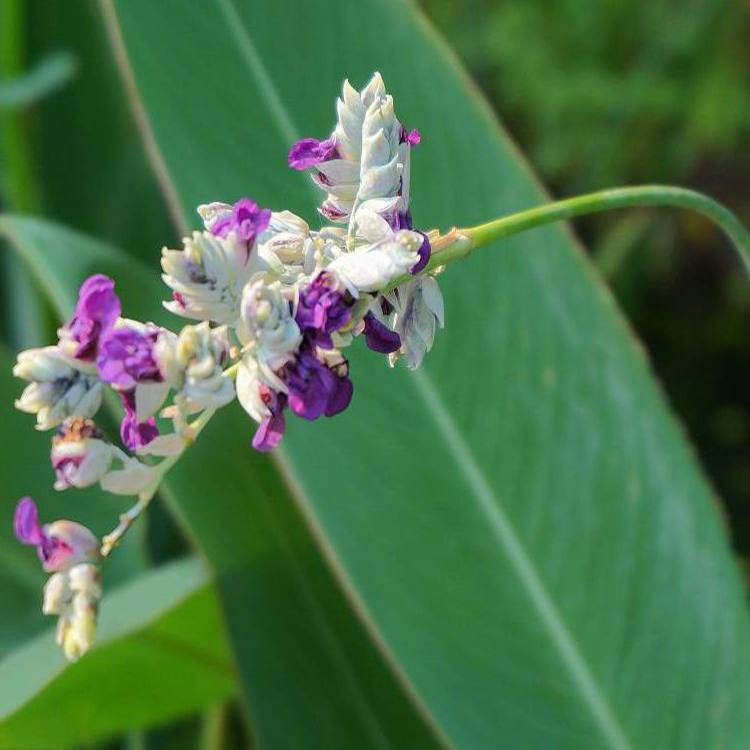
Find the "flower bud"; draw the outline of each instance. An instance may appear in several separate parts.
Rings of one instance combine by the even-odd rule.
[[[282,288],[279,282],[267,283],[261,278],[257,278],[247,284],[243,292],[241,308],[241,323],[237,331],[239,338],[246,347],[251,349],[262,368],[274,371],[292,359],[302,339],[299,327],[292,316],[290,301],[282,295]]]
[[[65,421],[52,441],[51,461],[56,474],[55,489],[63,490],[69,487],[84,488],[97,482],[109,471],[113,458],[112,446],[104,440],[103,435],[91,420],[87,420],[80,417],[73,417]]]
[[[15,402],[16,408],[28,413],[36,414],[38,429],[44,430],[53,428],[70,416],[92,417],[100,407],[102,395],[102,386],[95,374],[86,373],[77,363],[64,355],[58,347],[50,346],[21,352],[13,371],[14,376],[30,381],[19,399]]]
[[[337,276],[329,271],[323,270],[315,276],[310,283],[299,291],[295,319],[300,329],[307,339],[318,346],[329,349],[333,348],[332,334],[342,329],[350,323],[352,316],[352,305],[354,300]]]
[[[62,647],[66,657],[71,661],[75,661],[90,649],[95,635],[99,602],[102,594],[100,573],[95,565],[83,563],[75,566],[60,575],[65,579],[54,584],[54,588],[65,593],[68,597],[56,599],[53,603],[59,605],[59,616],[56,639],[57,643]],[[46,605],[46,588],[45,590],[45,607]],[[53,581],[54,575],[48,585]]]
[[[234,387],[231,380],[223,375],[222,368],[228,356],[229,348],[228,332],[226,327],[211,329],[207,321],[196,325],[185,326],[178,336],[168,335],[160,336],[156,344],[155,355],[165,379],[175,390],[182,393],[187,399],[190,406],[201,408],[218,408],[228,403],[234,396]]]
[[[253,201],[249,198],[243,198],[232,205],[219,203],[213,203],[206,206],[199,206],[198,211],[206,225],[207,230],[218,237],[227,237],[231,232],[241,242],[251,245],[255,242],[255,238],[266,229],[271,218],[271,211],[267,209],[262,209]]]

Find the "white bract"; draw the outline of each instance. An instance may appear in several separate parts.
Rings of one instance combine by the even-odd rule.
[[[393,327],[401,339],[401,349],[388,356],[392,367],[401,356],[405,356],[411,370],[419,367],[425,355],[432,347],[437,326],[444,327],[444,310],[443,299],[436,279],[431,276],[420,276],[400,285],[395,292],[388,294],[386,298],[394,309]]]
[[[246,351],[252,352],[263,370],[275,371],[294,358],[302,339],[301,333],[292,315],[289,299],[282,294],[282,286],[279,282],[267,283],[263,278],[256,278],[247,284],[243,292],[241,308],[241,317],[237,332]]]
[[[418,252],[424,239],[420,233],[409,230],[399,230],[394,232],[390,225],[378,214],[366,209],[360,209],[357,213],[360,234],[359,238],[365,242],[350,252],[342,254],[330,263],[328,270],[337,274],[355,297],[362,292],[377,292],[408,272],[419,260]]]
[[[320,212],[330,220],[341,223],[347,223],[354,207],[360,187],[362,150],[363,146],[363,124],[369,107],[386,96],[384,83],[379,73],[376,73],[368,84],[359,93],[350,85],[348,80],[344,82],[342,96],[337,101],[337,122],[332,136],[339,157],[317,164],[312,176],[314,181],[326,192],[327,196],[320,208]]]
[[[68,358],[55,345],[42,348],[30,349],[20,353],[13,369],[14,375],[30,382],[14,405],[20,410],[37,416],[37,429],[46,430],[55,427],[70,416],[91,417],[99,410],[102,397],[102,386],[97,377],[79,366],[78,361]]]
[[[188,408],[219,408],[230,402],[234,396],[234,387],[232,381],[223,374],[222,368],[229,355],[229,340],[226,325],[212,330],[207,321],[196,325],[185,326],[177,337],[167,332],[159,336],[155,348],[155,355],[165,381],[187,400]]]
[[[58,476],[53,487],[59,491],[70,487],[83,488],[90,486],[101,480],[109,470],[114,457],[113,448],[109,443],[99,437],[88,436],[84,431],[71,431],[66,434],[54,438],[51,453],[51,460]]]
[[[56,640],[69,660],[74,661],[88,651],[95,635],[98,607],[102,594],[101,579],[98,567],[90,563],[80,563],[65,570],[52,575],[44,587],[43,614],[59,616],[56,636]]]
[[[163,280],[173,291],[173,300],[164,304],[166,308],[177,315],[200,320],[209,320],[224,324],[234,323],[239,316],[239,303],[244,285],[254,272],[268,270],[269,266],[264,262],[232,233],[226,238],[217,237],[207,231],[195,233],[183,239],[183,250],[162,249]]]

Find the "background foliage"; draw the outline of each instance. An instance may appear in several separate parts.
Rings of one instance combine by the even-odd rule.
[[[645,5],[619,0],[593,4],[584,14],[573,0],[550,3],[539,0],[456,3],[428,0],[423,7],[461,56],[544,180],[560,195],[618,183],[662,180],[686,184],[711,192],[749,220],[750,62],[742,44],[750,30],[750,14],[745,4],[695,0],[686,5],[659,0]],[[155,249],[174,240],[176,234],[138,136],[96,4],[85,2],[1,2],[0,74],[5,82],[0,87],[2,210],[40,214],[109,241],[154,267]],[[656,369],[730,510],[730,527],[740,555],[750,550],[750,441],[747,328],[750,298],[736,262],[717,234],[690,218],[643,212],[582,222],[578,227],[654,359]],[[340,597],[294,506],[258,466],[252,476],[265,490],[247,486],[259,526],[234,540],[247,549],[242,576],[257,570],[257,579],[240,578],[233,560],[222,560],[220,587],[226,604],[256,592],[256,605],[244,626],[254,628],[259,612],[266,612],[268,627],[291,614],[273,608],[283,589],[285,601],[322,601],[333,616],[324,630],[343,640],[362,674],[378,672],[369,644],[340,603]],[[250,743],[225,684],[217,682],[207,696],[223,703],[174,726],[133,734],[112,742],[122,747],[234,747]],[[58,312],[36,288],[37,281],[4,252],[2,337],[10,349],[47,340]],[[189,544],[162,508],[134,553],[133,571],[146,560],[163,561],[184,554]],[[402,714],[397,722],[410,736],[390,739],[394,747],[430,745],[418,716]],[[0,580],[0,587],[15,587],[18,614],[30,629],[42,627],[29,590]],[[299,631],[287,642],[269,639],[252,657],[285,652],[308,639],[316,650],[318,636]],[[179,509],[180,523],[209,523],[211,513],[197,503]],[[23,474],[2,490],[4,504],[15,499],[33,464],[28,458]],[[290,203],[309,201],[301,185],[284,174],[278,190],[291,188]],[[333,90],[325,83],[308,95],[323,100],[329,113]],[[177,475],[168,496],[201,478]],[[18,78],[31,69],[37,74],[18,95]],[[211,560],[221,553],[221,537],[204,551]],[[29,422],[17,415],[18,435],[31,433]],[[330,690],[310,683],[311,702]],[[384,671],[377,681],[392,693],[391,677]],[[394,721],[394,708],[383,704],[377,711]],[[184,177],[184,185],[200,184],[199,172]],[[269,676],[284,672],[279,663],[268,663]],[[199,601],[208,621],[215,605]],[[419,106],[406,103],[410,116],[419,119]],[[333,83],[344,75],[338,68],[327,73]],[[215,645],[215,659],[223,659],[223,642]],[[124,728],[113,724],[93,737]],[[85,706],[86,681],[77,688]],[[45,449],[38,440],[32,450],[41,456]],[[256,554],[274,565],[263,569]],[[317,118],[311,100],[303,104]],[[241,430],[239,421],[223,428]]]

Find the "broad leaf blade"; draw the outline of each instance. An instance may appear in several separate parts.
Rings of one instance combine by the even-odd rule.
[[[339,573],[407,679],[452,740],[461,747],[716,747],[748,744],[750,642],[746,607],[715,502],[621,318],[564,229],[548,228],[515,238],[444,275],[448,325],[421,374],[387,373],[371,355],[354,355],[355,403],[345,415],[318,425],[293,425],[285,445],[288,465],[304,491],[300,500],[329,545]],[[432,32],[407,4],[396,0],[328,3],[215,0],[187,11],[182,3],[117,2],[117,16],[137,86],[165,164],[188,216],[196,203],[250,194],[275,208],[300,209],[299,176],[279,177],[280,162],[293,137],[329,133],[334,95],[344,75],[361,84],[377,68],[391,85],[404,121],[424,131],[413,169],[414,214],[420,227],[474,222],[539,202],[540,192],[501,131]],[[291,17],[295,25],[293,54],[278,53]],[[233,116],[219,118],[230,95]]]
[[[164,722],[231,695],[235,688],[234,675],[223,638],[216,600],[203,565],[196,560],[182,560],[143,575],[134,582],[108,594],[103,603],[95,648],[81,660],[68,666],[49,631],[41,634],[0,662],[0,749],[48,750],[93,741],[127,730]]]
[[[237,406],[218,415],[202,436],[200,441],[170,474],[161,494],[166,497],[210,561],[225,614],[242,685],[249,701],[261,747],[354,747],[361,748],[404,747],[433,750],[443,742],[427,727],[376,652],[339,591],[271,463],[249,449],[253,426]],[[8,216],[0,218],[0,233],[12,240],[63,318],[70,313],[80,281],[95,270],[114,276],[126,316],[162,321],[168,316],[158,302],[165,292],[157,274],[103,244],[72,231],[38,220]]]

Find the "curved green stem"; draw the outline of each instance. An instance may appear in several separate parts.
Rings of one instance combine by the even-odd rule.
[[[651,206],[683,208],[697,212],[714,222],[734,244],[746,268],[750,274],[750,233],[735,215],[725,207],[708,196],[692,190],[676,187],[657,185],[646,185],[603,190],[521,211],[477,226],[454,230],[454,239],[435,252],[425,270],[430,271],[468,255],[475,249],[518,233],[554,222],[615,209]]]

